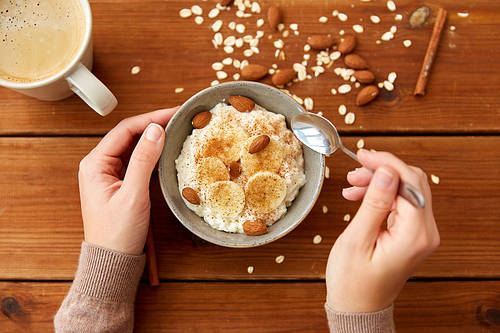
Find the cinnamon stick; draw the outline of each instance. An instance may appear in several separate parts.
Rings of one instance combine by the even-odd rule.
[[[149,228],[146,243],[146,256],[148,271],[149,285],[153,287],[159,286],[159,282],[158,267],[155,247],[154,242],[154,238],[152,228],[152,224],[150,221]]]
[[[422,96],[425,95],[425,90],[432,66],[434,59],[436,55],[442,31],[447,17],[447,12],[444,8],[439,8],[436,20],[434,25],[433,30],[428,46],[422,66],[417,82],[415,90],[414,95]]]

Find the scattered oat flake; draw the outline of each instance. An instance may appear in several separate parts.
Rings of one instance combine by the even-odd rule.
[[[397,32],[397,27],[395,26],[391,26],[390,31],[393,35],[394,34]]]
[[[327,166],[325,166],[325,175],[324,175],[326,179],[329,179],[330,177],[330,168]]]
[[[281,24],[278,24],[277,28],[279,29],[277,30],[281,32],[284,28],[285,27],[283,23],[279,23]]]
[[[377,24],[381,22],[379,21],[381,21],[379,16],[373,15],[369,17],[371,18],[370,19],[372,23]]]
[[[343,219],[345,222],[349,222],[351,218],[350,214],[345,214]]]
[[[236,26],[236,30],[237,32],[242,34],[243,33],[244,33],[246,28],[245,27],[243,24],[237,24]]]
[[[312,98],[310,97],[306,97],[304,100],[304,104],[307,111],[309,111],[313,110],[314,103]]]
[[[384,83],[382,82],[380,82],[376,85],[380,88],[383,88],[384,87]]]
[[[192,13],[196,15],[202,15],[203,11],[201,7],[197,5],[193,5],[191,8]]]
[[[394,72],[390,72],[392,73],[389,73],[388,77],[388,81],[391,83],[394,83],[397,77],[397,74]]]
[[[337,15],[338,17],[339,11],[337,10],[333,10],[332,12],[332,16],[336,17]]]
[[[395,11],[396,9],[396,3],[395,5],[394,1],[390,0],[386,3],[388,9],[391,11]]]
[[[220,12],[221,11],[217,8],[214,8],[210,10],[208,14],[208,17],[212,19],[218,16]]]
[[[227,52],[225,53],[230,54],[234,52],[234,48],[231,46],[225,46],[224,48],[224,52]]]
[[[437,176],[433,174],[431,174],[430,177],[431,177],[431,181],[435,184],[439,184],[440,182],[440,178]]]
[[[217,80],[213,80],[210,84],[211,86],[215,86],[219,84],[220,82]]]
[[[235,80],[239,80],[240,78],[240,74],[239,73],[235,73],[234,75],[233,73],[233,79]]]
[[[323,214],[326,214],[328,212],[328,208],[325,204],[324,206],[323,204],[322,209]]]
[[[412,41],[410,40],[404,40],[403,43],[404,47],[408,48],[409,47],[412,45]]]
[[[337,94],[337,90],[334,88],[332,88],[330,92],[331,92],[332,95],[336,95]]]
[[[253,2],[251,5],[251,12],[255,13],[259,13],[261,12],[261,8],[258,2]]]
[[[352,27],[355,32],[358,33],[362,33],[364,30],[363,26],[358,24],[354,25],[352,26],[354,27]]]
[[[201,25],[204,21],[203,17],[201,16],[196,16],[194,21],[195,21],[196,24]]]
[[[352,112],[350,112],[345,115],[345,123],[349,125],[353,124],[355,121],[355,114]]]
[[[186,9],[181,9],[179,12],[179,16],[182,18],[187,18],[191,16],[192,15],[192,11],[189,9],[184,8]]]
[[[388,31],[389,32],[385,32],[381,37],[382,40],[384,41],[388,41],[394,38],[394,34],[392,32]]]
[[[257,27],[262,27],[264,24],[264,19],[260,18],[262,19],[258,19],[256,23]]]
[[[347,109],[345,105],[344,106],[343,104],[339,106],[338,109],[338,113],[341,115],[345,115],[347,113]]]
[[[337,90],[340,94],[346,94],[350,92],[352,88],[351,87],[349,84],[344,84],[340,86],[339,86]]]
[[[321,23],[325,23],[328,22],[328,18],[326,16],[322,16],[317,20]]]
[[[213,31],[214,32],[218,32],[221,28],[223,23],[222,20],[218,20],[214,22],[211,27]]]
[[[280,255],[275,258],[275,262],[279,264],[283,263],[285,258],[283,255]]]
[[[247,271],[250,275],[251,274],[254,272],[254,267],[252,266],[248,266]]]
[[[175,88],[174,92],[177,93],[182,93],[184,90],[184,88],[180,87],[179,88]]]
[[[365,144],[364,139],[362,139],[362,138],[358,140],[356,146],[358,149],[362,149],[363,148]]]
[[[293,23],[289,25],[290,29],[294,31],[298,30],[298,25],[299,24]]]
[[[226,72],[222,71],[217,71],[217,74],[216,72],[217,79],[222,80],[227,78],[228,76],[228,74]]]
[[[338,17],[339,20],[343,22],[347,21],[348,17],[347,15],[343,13],[339,13],[337,17]]]
[[[283,48],[284,44],[284,42],[280,39],[281,40],[276,40],[274,43],[274,47],[278,49],[279,49]]]
[[[469,16],[469,13],[467,12],[459,12],[456,14],[460,17],[465,18]]]
[[[136,75],[141,71],[141,67],[137,66],[133,66],[131,69],[131,73],[132,75]]]
[[[394,19],[397,21],[401,21],[403,19],[403,15],[401,14],[396,14]]]
[[[390,82],[386,80],[383,83],[384,88],[388,91],[393,91],[394,89],[394,85]]]
[[[345,33],[345,31],[344,30],[340,30],[339,33],[339,35],[343,36]]]
[[[313,239],[313,244],[315,244],[316,245],[321,243],[322,239],[323,238],[319,235],[315,235]]]
[[[456,27],[452,25],[449,27],[450,32],[451,31],[455,31],[456,29]]]

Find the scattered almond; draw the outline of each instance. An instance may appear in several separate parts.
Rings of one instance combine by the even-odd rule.
[[[240,176],[241,172],[241,165],[239,161],[233,161],[229,166],[229,171],[230,175],[232,178],[236,178]]]
[[[212,113],[208,111],[204,111],[199,113],[193,117],[192,122],[193,127],[199,129],[203,128],[208,125],[211,119],[212,115]]]
[[[284,262],[285,258],[283,255],[280,255],[275,258],[275,262],[278,264],[280,264]]]
[[[230,104],[240,112],[248,112],[252,111],[255,105],[255,102],[248,98],[243,96],[230,96],[229,99]]]
[[[286,84],[295,78],[296,74],[296,72],[292,69],[287,69],[289,68],[285,69],[280,69],[275,72],[271,79],[273,84],[276,86],[282,86]]]
[[[329,48],[334,44],[335,40],[331,35],[311,35],[310,37],[309,35],[307,42],[311,47],[312,48],[316,50],[321,50]]]
[[[261,151],[267,147],[270,142],[270,137],[267,135],[260,135],[255,138],[252,142],[249,147],[249,152],[250,154],[254,154]]]
[[[371,71],[367,70],[362,70],[358,71],[355,71],[353,75],[356,79],[358,81],[361,83],[366,84],[372,83],[375,79],[375,75]]]
[[[364,88],[360,91],[359,92],[356,98],[356,105],[360,106],[366,104],[370,102],[378,96],[379,91],[378,87],[374,85],[371,85]]]
[[[365,59],[360,56],[356,54],[348,54],[350,55],[346,55],[344,59],[344,63],[350,68],[355,69],[364,69],[368,68],[368,65]]]
[[[182,190],[182,196],[189,202],[194,205],[198,205],[200,204],[200,200],[198,195],[196,191],[193,189],[189,187],[187,187]]]
[[[279,7],[275,5],[273,5],[269,7],[267,14],[269,24],[271,28],[271,29],[276,30],[281,22],[281,13]]]
[[[261,65],[257,64],[249,64],[241,69],[241,75],[243,79],[248,80],[256,81],[262,78],[267,75],[268,71],[267,68]]]
[[[351,52],[355,49],[356,45],[356,40],[355,36],[351,35],[346,35],[343,39],[338,46],[338,51],[339,51],[343,54],[347,54]]]
[[[252,221],[247,221],[243,223],[243,229],[246,235],[254,236],[261,235],[267,233],[268,229],[266,225],[260,221],[256,220],[250,220]]]

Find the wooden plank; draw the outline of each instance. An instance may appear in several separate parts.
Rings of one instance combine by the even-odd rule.
[[[342,29],[349,33],[353,24],[360,23],[365,26],[365,32],[359,35],[359,53],[367,58],[379,81],[393,71],[397,72],[396,90],[373,104],[362,109],[354,106],[354,94],[331,96],[330,88],[339,86],[343,81],[331,73],[335,67],[342,66],[341,60],[317,79],[304,81],[291,87],[291,91],[302,97],[310,96],[314,98],[316,111],[322,111],[344,132],[427,132],[460,132],[464,133],[499,132],[500,100],[500,81],[497,74],[500,70],[496,55],[500,52],[500,2],[484,0],[455,1],[451,0],[434,1],[433,16],[437,5],[443,6],[450,12],[448,24],[456,26],[456,31],[445,30],[429,84],[427,96],[416,99],[412,94],[432,27],[432,19],[420,29],[410,29],[407,19],[420,3],[408,0],[397,1],[398,9],[394,14],[385,9],[385,1],[357,3],[354,8],[350,6],[352,1],[294,1],[292,6],[285,0],[275,2],[284,6],[285,23],[299,23],[300,35],[286,38],[286,61],[274,59],[274,48],[267,36],[272,33],[266,25],[262,29],[266,34],[259,46],[261,52],[249,60],[269,66],[275,62],[284,67],[302,61],[304,44],[307,36],[313,32],[337,33]],[[221,49],[215,50],[210,41],[214,34],[208,26],[214,21],[206,18],[206,14],[214,2],[201,2],[206,19],[202,26],[194,24],[192,18],[182,20],[177,13],[182,8],[191,7],[193,1],[147,1],[131,0],[121,1],[93,0],[92,4],[94,15],[95,72],[119,98],[119,107],[109,116],[103,119],[91,111],[76,97],[60,102],[40,102],[0,88],[0,134],[103,134],[122,118],[159,108],[181,104],[194,93],[206,87],[216,78],[210,64],[227,56]],[[356,123],[351,126],[346,125],[336,111],[341,103],[356,113]],[[393,25],[398,27],[395,40],[378,45],[374,42]],[[350,15],[348,22],[342,22],[330,16],[333,8]],[[237,21],[234,9],[218,16],[227,24],[231,20]],[[256,34],[255,17],[243,21],[248,24],[246,33]],[[375,26],[367,17],[377,13],[383,22]],[[142,70],[137,76],[130,75],[130,68],[135,65],[141,66]],[[328,24],[320,24],[317,20],[322,14],[330,18]],[[243,60],[242,49],[238,49],[230,56]],[[404,14],[404,21],[396,22],[393,18],[395,13]],[[411,48],[404,48],[402,43],[406,38],[413,41]],[[470,12],[469,18],[461,18],[456,15],[460,11]],[[234,33],[225,26],[222,30],[224,37]],[[226,69],[231,78],[236,69],[229,65]],[[173,94],[176,87],[186,88],[182,94]],[[315,64],[315,53],[311,52],[311,64]],[[263,17],[269,2],[263,2]],[[279,37],[274,33],[273,40]]]
[[[0,143],[0,256],[0,279],[71,279],[76,267],[82,233],[77,182],[78,161],[97,143],[98,138],[1,138]],[[497,244],[500,231],[500,156],[498,152],[500,137],[365,137],[366,147],[375,149],[392,151],[412,164],[421,166],[428,172],[440,176],[442,182],[438,185],[432,184],[434,209],[442,240],[441,246],[415,275],[419,277],[500,277],[500,249]],[[343,200],[340,194],[342,186],[346,186],[345,173],[357,165],[340,152],[326,161],[331,170],[331,178],[326,180],[318,202],[307,219],[295,230],[284,238],[266,246],[250,249],[228,249],[209,244],[194,236],[172,217],[159,188],[157,178],[153,177],[152,194],[153,222],[161,279],[314,279],[323,278],[327,256],[332,245],[345,226],[343,216],[347,213],[354,215],[358,205]],[[347,146],[354,149],[357,138],[345,138]],[[278,266],[274,261],[276,255],[285,255],[285,262]],[[322,244],[314,245],[312,240],[317,233],[323,237]],[[256,268],[253,276],[247,273],[248,264]],[[328,206],[328,214],[322,214],[322,205]]]
[[[279,282],[232,283],[212,282],[198,283],[170,282],[153,289],[144,284],[140,286],[136,303],[135,332],[280,332],[324,332],[328,330],[323,308],[325,297],[324,283],[314,282],[283,283]],[[454,332],[498,332],[500,328],[500,281],[468,281],[464,282],[410,282],[403,290],[395,305],[395,321],[398,332]],[[69,283],[17,283],[1,282],[0,287],[0,298],[3,305],[0,326],[3,332],[45,332],[53,329],[52,320],[69,287]]]

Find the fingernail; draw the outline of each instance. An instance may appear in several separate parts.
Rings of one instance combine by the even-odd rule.
[[[352,175],[356,173],[359,169],[360,168],[356,168],[353,170],[348,172],[348,175]]]
[[[343,188],[342,190],[342,194],[345,194],[350,192],[356,188],[354,187],[351,187],[347,188]]]
[[[383,189],[389,188],[393,181],[394,177],[394,176],[391,172],[386,169],[382,167],[378,169],[377,170],[373,180],[376,186]]]
[[[159,125],[154,123],[150,123],[152,124],[149,124],[145,132],[145,138],[150,141],[155,142],[159,141],[162,136],[163,132],[163,128]]]

